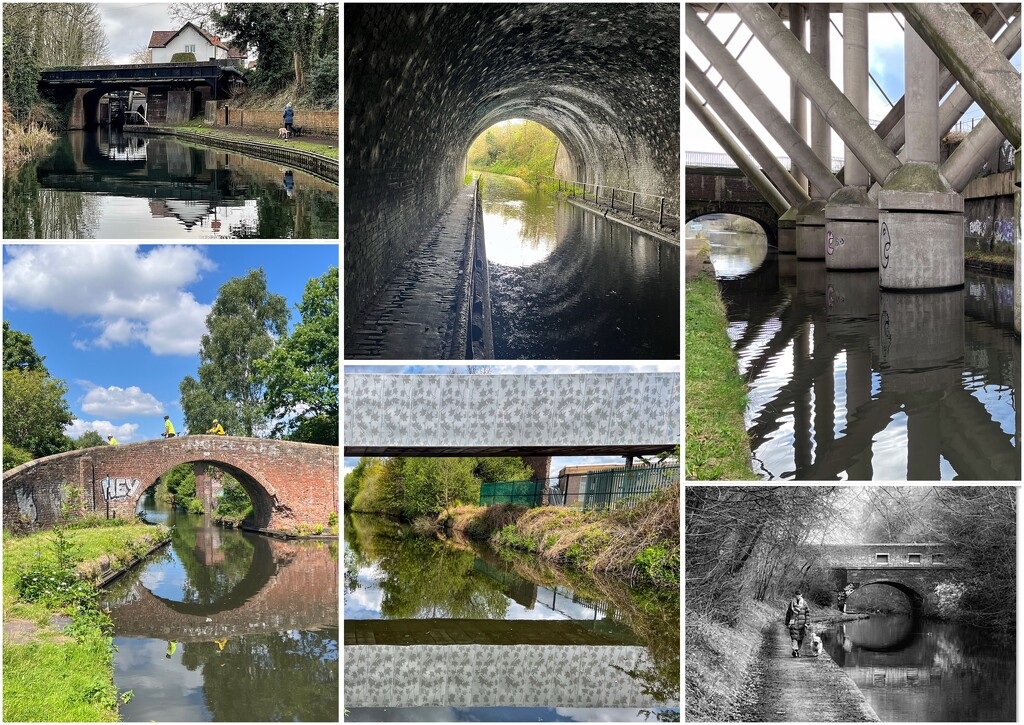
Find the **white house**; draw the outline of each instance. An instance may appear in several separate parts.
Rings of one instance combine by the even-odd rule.
[[[237,65],[244,66],[246,59],[245,53],[222,41],[220,37],[209,33],[189,22],[177,31],[153,31],[149,44],[152,63],[169,63],[175,53],[193,53],[197,61],[204,61],[216,59],[227,59],[235,61]]]

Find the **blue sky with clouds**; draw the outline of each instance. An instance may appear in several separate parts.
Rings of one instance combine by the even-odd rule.
[[[338,262],[338,245],[258,245],[232,244],[197,246],[175,245],[144,246],[94,243],[70,245],[3,245],[3,317],[15,329],[29,333],[51,374],[67,381],[70,390],[66,397],[77,420],[67,432],[74,438],[90,428],[125,443],[159,437],[163,415],[169,415],[179,433],[182,427],[178,385],[186,375],[197,375],[199,340],[205,331],[205,319],[222,283],[262,265],[267,275],[269,291],[285,296],[292,314],[291,325],[297,323],[297,304],[310,277],[320,276]]]

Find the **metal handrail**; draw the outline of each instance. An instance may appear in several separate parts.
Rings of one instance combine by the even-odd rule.
[[[593,188],[594,203],[599,203],[602,190],[606,192],[605,198],[610,197],[611,208],[615,211],[616,192],[621,192],[620,198],[621,202],[619,208],[624,211],[628,207],[634,216],[637,208],[658,214],[658,224],[662,225],[666,216],[679,220],[678,205],[674,214],[671,206],[666,211],[666,199],[671,203],[675,200],[664,196],[633,190],[620,188],[609,185],[577,180],[568,180],[552,176],[543,176],[543,178],[556,183],[559,192],[566,191],[575,196],[577,187],[581,187],[583,200],[586,201],[588,188]],[[642,201],[645,196],[658,200],[658,208],[647,207],[637,203],[638,195]],[[628,196],[630,200],[628,204],[623,200]]]
[[[150,125],[146,118],[143,114],[136,110],[131,110],[126,112],[126,116],[136,115],[140,117],[145,125]]]

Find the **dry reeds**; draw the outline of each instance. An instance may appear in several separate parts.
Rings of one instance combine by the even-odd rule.
[[[6,103],[3,109],[4,124],[3,129],[3,166],[5,171],[13,169],[24,164],[32,158],[43,154],[56,137],[41,123],[32,122],[26,127],[14,122],[10,122],[11,117]]]

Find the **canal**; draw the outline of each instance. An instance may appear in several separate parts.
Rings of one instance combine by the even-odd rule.
[[[236,153],[182,143],[172,137],[126,133],[105,126],[91,131],[69,131],[59,136],[44,156],[4,175],[3,235],[5,239],[62,239],[85,238],[158,239],[221,239],[338,238],[339,187],[307,173]]]
[[[345,699],[348,721],[634,721],[679,720],[680,611],[678,593],[635,589],[622,582],[554,569],[533,557],[501,555],[488,546],[466,541],[445,540],[381,516],[350,514],[344,521],[345,605]]]
[[[729,334],[742,373],[750,387],[746,416],[755,472],[765,479],[830,480],[1020,480],[1019,441],[1020,342],[1013,329],[1013,280],[967,269],[964,289],[923,293],[880,291],[877,272],[829,272],[822,261],[805,261],[768,249],[764,235],[709,230],[712,259],[727,308]]]
[[[517,178],[485,173],[480,182],[486,252],[490,271],[490,289],[495,356],[499,359],[678,359],[680,315],[679,247],[549,196]]]
[[[1016,659],[1012,639],[1001,640],[991,632],[963,625],[924,619],[915,622],[907,615],[873,615],[868,619],[834,625],[823,634],[823,643],[834,660],[849,674],[882,721],[941,722],[1016,721]]]
[[[337,721],[339,714],[338,677],[339,673],[338,568],[336,543],[285,541],[211,525],[208,517],[185,514],[158,502],[150,495],[141,504],[147,520],[174,527],[171,543],[115,581],[101,595],[114,623],[115,666],[114,681],[119,690],[133,692],[131,699],[119,708],[124,721]]]

